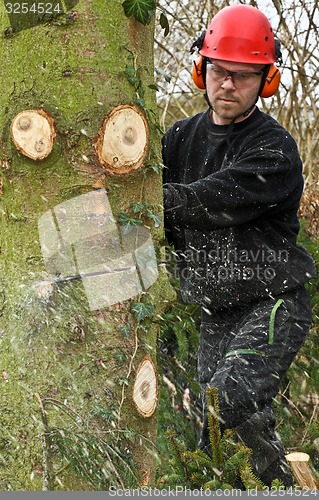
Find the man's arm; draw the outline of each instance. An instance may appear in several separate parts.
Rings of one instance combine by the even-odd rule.
[[[293,168],[286,156],[277,151],[270,151],[265,159],[265,152],[258,157],[249,158],[249,156],[226,169],[222,170],[190,184],[170,183],[164,184],[165,214],[169,224],[201,230],[208,230],[242,224],[258,217],[274,206],[288,198],[292,192],[302,184],[301,166]]]

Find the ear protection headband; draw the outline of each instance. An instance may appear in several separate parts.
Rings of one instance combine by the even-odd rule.
[[[273,96],[278,90],[280,82],[280,70],[273,64],[265,66],[261,87],[259,92],[259,96],[267,98]],[[193,61],[192,72],[192,77],[193,81],[198,88],[202,90],[206,90],[206,72],[207,58],[201,55],[200,55]],[[205,37],[206,31],[203,31],[199,38],[192,44],[190,51],[193,52],[197,49],[201,49]],[[279,39],[275,39],[275,57],[280,65],[282,62],[282,57]]]

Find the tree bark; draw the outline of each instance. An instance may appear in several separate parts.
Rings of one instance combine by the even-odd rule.
[[[124,261],[128,224],[133,224],[136,241],[138,228],[150,229],[155,246],[160,247],[163,233],[158,217],[162,205],[160,176],[157,172],[160,143],[156,125],[157,117],[154,91],[149,86],[153,81],[153,22],[147,27],[124,15],[122,1],[104,0],[81,0],[72,11],[37,24],[5,13],[2,5],[0,122],[2,126],[2,156],[0,208],[1,227],[0,236],[0,353],[2,376],[0,383],[0,490],[7,490],[94,490],[153,483],[155,466],[156,410],[148,416],[140,414],[133,399],[133,388],[139,364],[148,356],[156,369],[156,345],[157,325],[153,320],[170,299],[170,289],[161,271],[157,280],[145,280],[135,294],[115,305],[110,299],[103,308],[103,281],[111,271],[131,280],[134,264],[143,278],[138,252],[130,247],[133,265],[111,268],[118,255],[111,254],[110,243],[115,241]],[[122,175],[114,175],[102,160],[95,148],[95,140],[107,117],[118,106],[137,106],[147,126],[147,147],[137,168]],[[113,230],[105,235],[99,227],[101,218],[110,222]],[[105,292],[109,298],[122,285],[116,280]],[[135,132],[127,129],[125,142],[134,142]],[[97,261],[102,255],[101,247],[110,256],[100,265]],[[127,224],[124,230],[117,223],[125,213]],[[27,142],[24,138],[32,124],[35,128]],[[77,215],[84,225],[73,229]],[[152,248],[143,238],[142,251]],[[141,208],[135,215],[132,204]],[[101,267],[90,268],[91,260]],[[49,129],[43,124],[48,117]]]

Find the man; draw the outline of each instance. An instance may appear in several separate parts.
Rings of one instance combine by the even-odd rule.
[[[272,403],[279,389],[280,381],[303,343],[311,325],[311,310],[309,298],[304,286],[315,273],[314,263],[308,253],[296,243],[299,227],[297,212],[303,188],[302,166],[295,141],[274,119],[261,112],[256,106],[259,95],[272,96],[279,84],[279,72],[274,63],[280,60],[280,45],[275,39],[268,19],[256,8],[242,4],[223,8],[213,19],[207,30],[194,44],[199,50],[199,59],[195,63],[194,79],[197,85],[206,88],[207,111],[177,122],[167,133],[163,140],[163,159],[166,167],[164,185],[166,227],[169,238],[174,245],[177,257],[182,297],[185,302],[201,304],[202,310],[198,363],[198,373],[204,396],[208,385],[218,388],[221,428],[235,428],[239,437],[252,451],[253,471],[270,487],[272,479],[280,478],[287,488],[293,485],[293,478],[284,458],[285,450],[276,432]],[[208,446],[207,417],[205,416],[200,445],[204,449]]]

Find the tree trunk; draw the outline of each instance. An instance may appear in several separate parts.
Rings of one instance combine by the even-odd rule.
[[[0,353],[2,376],[0,383],[0,490],[93,490],[149,484],[154,480],[157,400],[156,365],[156,324],[153,320],[164,308],[170,293],[165,277],[157,275],[150,232],[157,248],[163,236],[159,216],[162,204],[160,176],[158,172],[159,142],[153,81],[153,22],[145,27],[133,18],[125,16],[121,0],[81,0],[71,12],[47,17],[46,22],[39,22],[32,11],[41,5],[50,10],[60,4],[21,3],[16,14],[2,12],[0,117],[2,128],[1,208]],[[137,123],[126,117],[120,133],[110,150],[105,125],[114,110],[122,107],[142,117]],[[116,144],[125,150],[124,156],[116,156]],[[140,411],[137,401],[146,402],[146,412]],[[108,151],[111,155],[111,167],[106,160]]]

